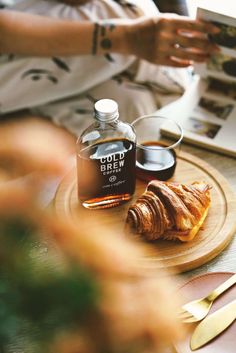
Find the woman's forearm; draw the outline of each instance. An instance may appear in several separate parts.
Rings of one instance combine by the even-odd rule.
[[[210,55],[219,52],[219,48],[215,44],[210,42],[208,35],[218,33],[219,29],[212,24],[198,20],[194,21],[184,17],[168,16],[163,15],[158,18],[150,18],[142,17],[135,20],[126,19],[123,21],[118,19],[104,20],[99,20],[98,24],[89,21],[62,20],[18,12],[0,11],[0,52],[36,56],[61,56],[84,55],[101,55],[115,53],[135,56],[156,64],[183,67],[190,65],[193,61],[202,62],[208,60]]]
[[[60,55],[64,56],[93,54],[96,55],[101,55],[112,52],[122,53],[126,53],[125,39],[126,37],[126,25],[120,24],[114,24],[105,22],[95,23],[88,21],[81,22],[72,20],[62,20],[18,12],[8,11],[2,11],[0,14],[0,52],[5,54],[10,53],[35,56],[43,56]]]

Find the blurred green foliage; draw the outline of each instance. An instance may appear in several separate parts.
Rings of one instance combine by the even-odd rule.
[[[35,347],[34,352],[46,352],[47,345],[59,332],[75,327],[85,326],[90,314],[95,311],[99,291],[96,281],[90,273],[69,258],[60,258],[60,254],[51,253],[48,249],[48,244],[42,241],[37,226],[22,218],[13,215],[0,217],[0,337],[0,353],[5,352],[8,345],[22,335],[26,337],[24,341]]]

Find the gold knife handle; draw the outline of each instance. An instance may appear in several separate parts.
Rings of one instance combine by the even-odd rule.
[[[190,346],[193,351],[200,348],[217,336],[226,329],[235,321],[236,317],[236,299],[235,299],[214,312],[207,317],[198,324],[193,333],[190,342]]]
[[[236,284],[236,274],[235,274],[232,276],[222,284],[219,286],[208,295],[207,298],[209,301],[213,301],[218,297],[224,292],[228,289],[235,284]]]

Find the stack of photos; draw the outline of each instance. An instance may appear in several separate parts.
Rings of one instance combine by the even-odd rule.
[[[209,21],[217,27],[219,28],[220,32],[216,34],[210,36],[211,41],[220,47],[221,51],[211,56],[206,64],[200,64],[195,67],[197,73],[199,73],[201,77],[213,76],[223,80],[226,79],[236,81],[236,18],[231,17],[223,15],[203,9],[198,9],[198,19]]]
[[[183,127],[185,140],[209,149],[236,156],[236,140],[235,136],[236,132],[236,18],[227,16],[214,12],[205,9],[199,8],[197,18],[211,22],[220,29],[219,33],[210,36],[211,41],[220,47],[220,52],[211,56],[207,63],[195,64],[195,79],[192,85],[187,89],[185,93],[180,99],[168,106],[161,109],[158,113],[170,118],[174,118]],[[174,132],[164,128],[163,134],[174,135]]]
[[[187,130],[199,135],[205,136],[213,140],[224,124],[223,120],[224,121],[236,114],[236,82],[232,82],[224,81],[217,79],[213,77],[208,77],[206,87],[198,99],[196,104],[193,110],[191,115],[184,123],[184,128]],[[234,117],[235,121],[236,124],[236,117]]]
[[[207,86],[205,91],[198,101],[193,112],[198,115],[189,117],[185,124],[185,129],[200,135],[205,136],[211,139],[215,139],[223,124],[216,120],[227,120],[231,114],[235,114],[236,94],[236,19],[203,9],[198,9],[198,18],[209,21],[219,28],[220,32],[210,36],[211,41],[219,46],[221,50],[219,53],[212,55],[206,64],[199,64],[195,66],[196,73],[207,80]]]

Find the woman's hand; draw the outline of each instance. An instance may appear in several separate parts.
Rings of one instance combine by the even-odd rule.
[[[198,20],[190,20],[190,18],[167,14],[158,19],[152,18],[143,18],[133,21],[128,28],[127,37],[127,45],[126,49],[129,54],[133,54],[140,58],[144,59],[155,64],[179,67],[185,67],[191,65],[193,61],[200,62],[206,61],[212,53],[219,52],[219,48],[208,39],[208,34],[215,34],[220,30],[210,23],[205,22]]]

